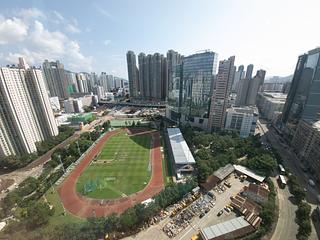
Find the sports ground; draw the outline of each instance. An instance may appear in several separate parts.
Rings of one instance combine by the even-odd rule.
[[[58,192],[62,203],[65,209],[71,214],[81,218],[100,217],[109,215],[113,213],[120,213],[140,202],[152,197],[164,188],[162,160],[160,135],[158,131],[140,128],[127,130],[126,131],[130,136],[126,136],[123,129],[115,130],[107,133],[95,143],[95,144],[86,154],[81,161],[67,177],[59,187]],[[143,152],[148,152],[146,159],[137,161],[137,157],[128,153],[125,158],[129,159],[127,164],[121,166],[124,157],[116,154],[118,151],[116,148],[107,150],[109,141],[125,141],[121,144],[117,144],[123,152],[141,151],[141,156],[145,156]],[[97,179],[99,177],[91,177],[96,175],[103,179],[100,182],[101,188],[104,187],[107,193],[102,193],[103,191],[96,187],[95,191],[87,192],[85,196],[81,186],[81,180],[83,186],[87,181],[91,187],[89,178]],[[128,178],[134,179],[135,183],[131,185],[133,180],[129,181],[119,175],[111,181],[110,174],[111,170],[113,175],[120,171]],[[102,171],[94,170],[95,164],[105,164]],[[98,161],[109,157],[113,164],[107,164],[104,160],[101,162]],[[108,195],[110,198],[101,199],[104,194]],[[102,183],[104,178],[107,182],[104,186]],[[137,192],[133,193],[132,185]],[[133,168],[137,168],[137,175]],[[118,180],[120,185],[114,183]],[[108,165],[112,165],[112,168],[108,168]],[[143,138],[132,138],[140,136]],[[96,186],[100,185],[98,180]],[[94,196],[87,196],[92,193]],[[131,147],[128,148],[128,142]],[[132,147],[136,150],[131,149]]]
[[[149,134],[139,134],[135,135],[129,134],[125,129],[115,135],[110,137],[108,141],[104,143],[103,149],[100,153],[91,163],[80,176],[77,182],[77,191],[78,193],[91,198],[104,199],[111,199],[125,197],[141,190],[146,186],[150,179],[151,173],[150,157],[151,135]]]

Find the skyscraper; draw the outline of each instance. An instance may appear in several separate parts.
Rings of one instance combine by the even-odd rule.
[[[246,104],[247,106],[251,106],[256,104],[256,100],[258,92],[260,88],[263,84],[266,73],[266,71],[264,70],[258,70],[256,74],[250,81],[249,87],[247,95]]]
[[[258,70],[256,75],[252,79],[253,65],[251,64],[247,66],[247,71],[245,77],[239,80],[235,105],[238,106],[251,106],[256,104],[256,100],[257,94],[264,82],[265,74],[266,76],[266,71],[264,70]]]
[[[254,66],[253,64],[249,64],[247,67],[246,74],[245,78],[247,79],[251,79],[252,77],[253,70]]]
[[[36,142],[42,141],[58,134],[58,130],[51,107],[48,95],[41,70],[33,68],[25,69],[29,65],[25,64],[19,64],[22,68],[0,68],[0,156],[19,155],[36,152]],[[25,62],[23,59],[19,62]]]
[[[79,88],[78,87],[76,73],[69,71],[66,70],[65,72],[68,85],[68,92],[71,93],[75,93],[79,92]]]
[[[166,111],[166,117],[179,123],[189,123],[194,126],[201,127],[199,128],[207,129],[208,123],[209,107],[217,64],[217,53],[210,51],[203,51],[203,52],[184,57],[181,64],[175,66],[172,76],[168,96],[168,105]]]
[[[320,57],[320,48],[316,48],[303,55],[299,56],[298,60],[291,85],[284,108],[282,116],[282,120],[284,123],[296,125],[300,119],[304,120],[308,122],[312,122],[320,120]]]
[[[45,77],[46,86],[50,93],[50,97],[57,96],[61,99],[65,99],[69,97],[70,95],[68,91],[69,87],[68,83],[63,64],[62,65],[59,61],[53,62],[49,62],[47,59],[43,64],[43,70]]]
[[[77,73],[76,75],[78,88],[80,93],[88,93],[89,91],[87,74],[85,73]]]
[[[158,101],[162,101],[166,99],[167,87],[167,79],[168,75],[167,70],[167,65],[166,58],[162,54],[156,53],[152,55],[148,54],[148,56],[141,52],[138,56],[139,72],[139,83],[138,81],[139,94],[138,98],[140,99]]]
[[[168,78],[167,91],[166,95],[168,96],[168,92],[173,90],[173,74],[176,69],[176,66],[180,64],[181,64],[183,57],[177,52],[173,50],[169,50],[167,53],[167,66]]]
[[[228,104],[228,99],[230,91],[235,69],[234,66],[235,57],[231,56],[228,60],[224,60],[219,62],[219,66],[218,71],[217,78],[211,101],[211,106],[209,120],[208,130],[212,131],[219,130],[223,129],[225,120],[227,104]]]
[[[244,66],[242,65],[241,64],[238,68],[238,71],[235,72],[233,81],[231,91],[233,92],[237,92],[239,84],[240,79],[243,79],[245,76]]]
[[[140,89],[139,88],[139,72],[137,68],[136,61],[136,56],[133,51],[128,51],[127,54],[127,62],[128,72],[129,86],[130,96],[133,98],[135,98],[139,96]]]

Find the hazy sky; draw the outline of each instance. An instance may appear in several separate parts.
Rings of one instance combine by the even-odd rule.
[[[26,1],[9,0],[1,2],[0,17],[0,64],[17,63],[17,56],[25,56],[29,63],[39,65],[45,59],[62,61],[67,69],[75,71],[94,71],[98,73],[102,71],[127,78],[126,54],[127,50],[149,53],[159,52],[165,54],[168,49],[173,49],[184,55],[188,55],[200,50],[211,49],[219,54],[219,61],[232,55],[236,55],[236,65],[253,63],[256,71],[259,67],[267,70],[267,76],[276,75],[285,76],[293,73],[298,55],[303,53],[320,45],[320,0],[227,0],[215,1],[196,0],[192,1],[184,0],[140,0],[80,1],[63,0],[47,1],[34,0]]]

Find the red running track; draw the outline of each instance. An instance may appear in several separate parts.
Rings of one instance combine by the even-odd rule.
[[[146,132],[146,134],[151,134],[153,137],[151,152],[152,175],[150,180],[146,187],[142,190],[127,197],[111,200],[100,200],[84,197],[77,193],[76,186],[77,179],[89,164],[92,159],[101,151],[105,142],[112,136],[120,132],[122,130],[116,130],[105,134],[67,177],[61,185],[58,190],[62,203],[68,212],[81,218],[98,217],[106,216],[115,213],[119,214],[138,203],[152,197],[163,189],[164,185],[162,171],[162,159],[160,147],[160,136],[159,132]]]

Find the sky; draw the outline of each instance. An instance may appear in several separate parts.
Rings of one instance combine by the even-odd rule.
[[[0,15],[0,66],[17,63],[17,57],[24,56],[29,64],[39,66],[45,59],[58,60],[64,64],[66,69],[78,72],[83,71],[99,73],[103,71],[120,77],[127,78],[126,52],[132,49],[137,55],[141,52],[166,54],[167,50],[172,49],[186,56],[207,49],[217,52],[220,60],[236,55],[236,65],[242,65],[254,64],[256,70],[264,68],[267,72],[267,76],[285,76],[293,74],[298,56],[320,45],[319,16],[320,0],[193,0],[110,0],[106,1],[62,0],[49,1],[39,0],[12,0],[1,2]]]

